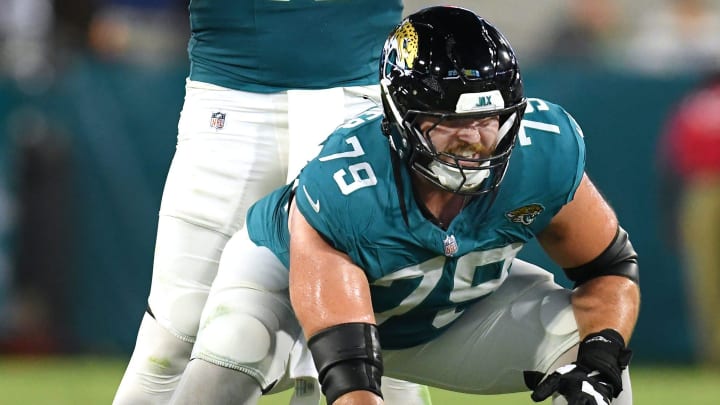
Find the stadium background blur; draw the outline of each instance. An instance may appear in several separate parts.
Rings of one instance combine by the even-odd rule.
[[[173,152],[187,66],[185,49],[188,32],[185,0],[0,0],[0,111],[0,355],[94,355],[128,359],[149,290],[155,229],[163,182]],[[643,298],[640,320],[633,339],[636,364],[694,365],[696,359],[681,256],[674,236],[666,231],[674,196],[666,192],[656,164],[656,145],[667,114],[708,71],[720,68],[720,0],[707,0],[702,11],[684,10],[679,30],[672,30],[672,2],[693,8],[691,0],[547,0],[540,2],[512,0],[458,0],[447,3],[472,8],[500,28],[513,44],[523,69],[527,96],[544,98],[565,106],[583,126],[588,147],[587,170],[615,208],[641,257]],[[521,253],[523,258],[551,266],[537,246],[530,245]],[[437,2],[422,0],[405,0],[406,13]],[[568,285],[560,270],[553,268],[560,283]]]

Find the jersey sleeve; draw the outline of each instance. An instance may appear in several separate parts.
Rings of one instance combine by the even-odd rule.
[[[566,204],[573,199],[585,170],[585,146],[582,129],[574,118],[560,106],[541,99],[531,98],[528,103],[506,178],[503,182],[503,198],[513,202],[513,206],[537,206],[540,212],[530,226],[532,233],[537,234],[548,225],[554,216]]]
[[[557,106],[564,114],[568,121],[568,127],[572,136],[569,136],[568,147],[572,154],[573,159],[570,165],[571,169],[574,165],[574,176],[570,184],[570,189],[565,200],[565,204],[572,200],[585,172],[586,158],[586,152],[584,139],[584,135],[580,126],[571,114],[559,106]]]
[[[298,177],[296,192],[296,205],[310,225],[338,250],[351,254],[357,247],[357,240],[365,238],[365,232],[382,209],[378,192],[385,189],[378,184],[384,182],[377,177],[384,178],[388,172],[388,143],[380,128],[381,108],[372,108],[347,121],[326,139],[318,156],[307,164]]]
[[[526,131],[534,131],[532,139],[539,153],[534,154],[538,164],[549,168],[545,186],[553,194],[549,196],[560,199],[563,205],[572,200],[584,173],[586,160],[586,152],[583,132],[576,120],[562,106],[540,99],[530,99],[529,104],[533,108],[525,113],[524,126]]]
[[[317,231],[336,249],[348,253],[353,249],[353,238],[358,232],[362,232],[364,218],[367,214],[358,201],[362,198],[362,186],[367,180],[367,170],[364,165],[366,156],[357,151],[363,151],[362,147],[354,142],[355,137],[353,132],[341,130],[326,139],[320,154],[305,167],[299,175],[295,194],[296,205],[309,224]]]
[[[348,235],[352,224],[347,220],[349,216],[344,214],[343,200],[339,191],[332,181],[332,174],[322,168],[323,165],[313,160],[301,173],[298,178],[298,182],[295,192],[295,204],[306,220],[323,238],[335,248],[342,251],[347,252],[349,241]]]

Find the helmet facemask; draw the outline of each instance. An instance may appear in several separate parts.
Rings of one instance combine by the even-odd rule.
[[[520,123],[517,107],[480,113],[468,114],[454,114],[432,113],[410,110],[400,119],[403,133],[401,142],[405,143],[406,159],[408,167],[436,186],[446,191],[463,195],[478,195],[487,193],[496,189],[504,175]],[[497,115],[500,122],[496,140],[492,150],[476,158],[468,155],[472,152],[462,155],[446,151],[438,151],[432,140],[432,132],[438,125],[460,119],[464,120],[489,118]],[[424,119],[430,119],[435,123],[424,131],[420,128],[419,122]]]

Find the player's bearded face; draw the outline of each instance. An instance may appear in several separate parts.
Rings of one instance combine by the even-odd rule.
[[[461,119],[447,120],[435,125],[435,121],[427,119],[420,122],[420,128],[440,155],[440,159],[450,162],[454,159],[444,154],[452,155],[466,159],[481,159],[491,157],[495,151],[499,139],[499,118],[496,116],[479,119]],[[460,159],[460,164],[466,167],[478,166],[478,163]]]

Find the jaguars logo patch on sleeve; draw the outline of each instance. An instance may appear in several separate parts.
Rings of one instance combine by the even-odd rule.
[[[534,203],[510,211],[505,214],[510,221],[514,223],[519,223],[525,225],[530,225],[535,219],[545,208],[540,204]]]

